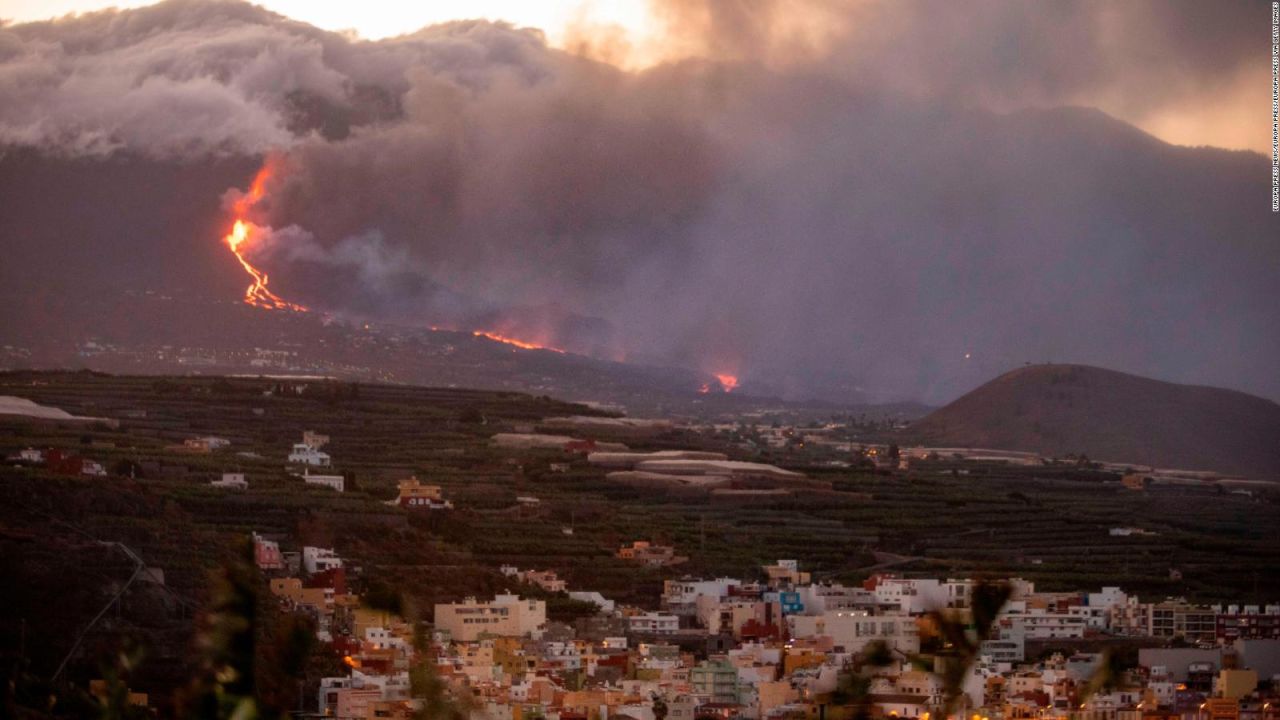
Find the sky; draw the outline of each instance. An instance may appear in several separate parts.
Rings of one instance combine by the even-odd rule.
[[[260,6],[330,31],[354,32],[358,37],[377,40],[408,33],[428,25],[459,19],[499,20],[544,31],[551,46],[564,48],[587,38],[609,38],[611,50],[606,60],[630,69],[648,67],[660,61],[695,54],[699,50],[682,45],[667,23],[681,14],[670,10],[675,5],[661,0],[469,0],[462,2],[403,2],[399,0],[363,0],[354,14],[349,3],[313,0],[264,0]],[[1160,103],[1154,108],[1134,101],[1126,87],[1111,93],[1093,91],[1074,100],[1099,108],[1171,143],[1190,146],[1207,145],[1269,153],[1269,99],[1265,91],[1269,58],[1262,42],[1256,67],[1250,72],[1232,72],[1217,78],[1214,88],[1171,88],[1185,95],[1185,102]],[[0,18],[14,22],[43,20],[109,8],[129,8],[153,4],[144,0],[0,0]],[[1169,56],[1137,56],[1127,59],[1135,63],[1170,63],[1176,65],[1195,62],[1176,54]],[[1252,3],[1257,6],[1259,40],[1268,28],[1267,3]],[[811,14],[814,3],[803,0],[794,4],[796,18]],[[1210,30],[1190,42],[1207,42],[1214,33]],[[1096,14],[1102,24],[1109,22],[1105,10]],[[1250,5],[1243,0],[1231,0],[1230,5]]]
[[[353,13],[349,4],[311,0],[268,0],[259,4],[276,12],[333,31],[354,30],[362,38],[381,39],[406,33],[428,25],[459,19],[482,19],[506,21],[519,26],[535,27],[544,30],[554,45],[563,41],[565,28],[577,24],[610,25],[624,28],[630,36],[643,38],[655,32],[654,23],[645,0],[468,0],[464,2],[404,2],[400,0],[364,0],[358,13]],[[152,4],[143,0],[0,0],[0,16],[20,22],[49,19],[65,15],[114,7],[127,8]]]

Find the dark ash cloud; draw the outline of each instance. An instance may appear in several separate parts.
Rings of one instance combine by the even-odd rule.
[[[135,154],[163,164],[277,151],[283,160],[252,220],[275,231],[251,250],[281,294],[329,311],[429,325],[486,326],[609,357],[684,363],[800,396],[841,394],[943,401],[1022,361],[1081,361],[1168,379],[1230,386],[1280,398],[1272,362],[1280,350],[1280,320],[1273,302],[1280,266],[1264,195],[1265,159],[1255,154],[1170,146],[1095,110],[1060,105],[1096,104],[1156,115],[1223,92],[1216,80],[1249,76],[1256,21],[1244,4],[1207,17],[1201,5],[979,2],[707,2],[658,4],[683,58],[635,72],[549,48],[539,32],[480,22],[451,23],[381,42],[358,41],[225,0],[172,0],[151,8],[0,29],[0,141],[73,157]]]

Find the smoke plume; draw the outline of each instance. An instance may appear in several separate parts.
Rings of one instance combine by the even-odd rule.
[[[169,0],[152,7],[0,28],[0,143],[70,157],[135,156],[166,164],[274,153],[281,159],[250,219],[268,231],[248,250],[282,296],[327,311],[424,325],[494,329],[580,352],[730,373],[799,396],[854,396],[944,401],[1021,362],[1074,360],[1173,380],[1225,385],[1280,398],[1273,360],[1280,352],[1280,261],[1260,154],[1168,145],[1128,123],[1180,137],[1207,133],[1240,147],[1260,147],[1264,124],[1267,39],[1260,5],[1163,2],[976,3],[705,0],[654,4],[668,28],[660,62],[639,70],[620,67],[625,50],[583,40],[575,53],[551,48],[539,31],[486,22],[453,22],[376,43],[326,32],[232,0]]]

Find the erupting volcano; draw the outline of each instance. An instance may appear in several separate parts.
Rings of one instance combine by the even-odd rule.
[[[279,168],[278,158],[269,155],[246,191],[240,194],[229,206],[234,219],[233,227],[222,239],[252,280],[244,293],[244,302],[255,307],[272,310],[287,310],[297,312],[309,312],[309,307],[283,299],[268,289],[269,278],[267,274],[253,265],[245,256],[245,252],[252,244],[256,236],[264,232],[264,228],[246,219],[254,207],[265,197],[266,184]],[[544,350],[564,354],[566,350],[486,330],[473,330],[472,335],[526,350]],[[432,330],[442,329],[432,326]]]
[[[273,171],[273,161],[269,157],[251,183],[249,190],[236,199],[232,205],[232,210],[235,220],[232,229],[224,236],[224,240],[239,262],[252,279],[252,283],[245,289],[244,302],[253,306],[268,309],[307,312],[309,308],[283,299],[266,288],[269,281],[268,275],[251,264],[246,258],[243,251],[245,244],[251,242],[255,233],[260,231],[260,227],[244,219],[251,208],[264,197],[266,183]]]

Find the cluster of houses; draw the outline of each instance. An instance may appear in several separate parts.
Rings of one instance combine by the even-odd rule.
[[[302,466],[301,478],[306,484],[327,487],[337,492],[345,492],[346,480],[342,474],[313,473],[312,468],[331,468],[331,456],[327,453],[323,452],[322,448],[329,443],[329,436],[311,431],[304,431],[302,441],[293,445],[287,457],[287,461],[290,469]]]
[[[102,477],[108,475],[106,468],[99,462],[62,449],[52,448],[47,449],[25,448],[6,457],[6,461],[12,464],[33,467],[42,467],[52,472],[65,475],[80,475],[94,477]]]
[[[761,567],[758,582],[729,578],[667,580],[657,609],[626,606],[592,591],[571,590],[553,571],[501,567],[502,575],[539,591],[595,604],[597,610],[564,623],[548,619],[547,600],[507,593],[435,605],[433,615],[418,628],[396,616],[364,607],[347,586],[344,563],[331,549],[309,547],[287,554],[265,537],[254,536],[258,565],[273,575],[270,589],[285,607],[314,615],[320,636],[342,658],[348,673],[321,680],[316,701],[319,714],[339,718],[409,717],[426,702],[411,693],[410,673],[424,663],[449,690],[448,696],[470,720],[733,720],[854,720],[860,708],[847,693],[856,658],[874,648],[888,649],[888,659],[863,680],[871,716],[941,720],[950,706],[952,720],[1045,720],[1280,720],[1280,606],[1203,606],[1176,599],[1145,603],[1115,586],[1092,592],[1039,592],[1029,580],[1009,580],[1010,597],[961,682],[959,702],[949,705],[941,677],[919,663],[936,610],[963,620],[969,614],[977,580],[876,576],[857,586],[813,582],[794,559]],[[1090,687],[1106,656],[1076,649],[1130,640],[1142,639],[1139,662],[1105,687]]]

